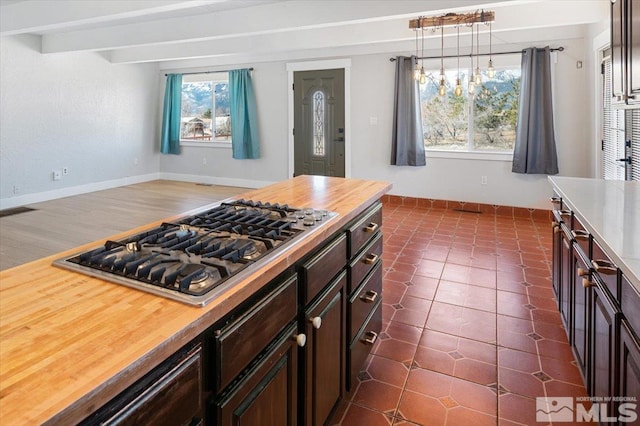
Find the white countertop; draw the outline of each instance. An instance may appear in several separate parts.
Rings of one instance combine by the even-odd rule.
[[[565,177],[548,177],[558,195],[562,197],[563,203],[567,204],[586,228],[600,244],[607,254],[617,265],[636,289],[640,292],[640,182],[634,181],[612,181],[596,179]]]

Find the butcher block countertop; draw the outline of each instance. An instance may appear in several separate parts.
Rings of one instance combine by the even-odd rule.
[[[92,277],[51,266],[53,260],[95,247],[104,241],[96,242],[0,272],[0,424],[8,425],[57,424],[72,424],[78,422],[135,382],[177,350],[200,334],[341,228],[389,190],[391,185],[384,182],[311,176],[301,176],[233,197],[289,204],[296,207],[309,207],[336,211],[338,216],[322,227],[304,234],[285,250],[273,253],[273,260],[264,266],[255,268],[245,279],[230,287],[205,307],[195,307]],[[109,238],[116,239],[159,225],[163,220]],[[195,210],[163,221],[191,214]]]

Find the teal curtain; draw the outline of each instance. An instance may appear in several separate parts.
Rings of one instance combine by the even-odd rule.
[[[166,81],[163,112],[161,143],[161,152],[164,154],[180,154],[180,132],[182,80],[182,74],[168,74]]]
[[[238,159],[256,159],[260,157],[259,148],[256,105],[255,98],[250,72],[248,69],[230,70],[229,76],[230,111],[232,142],[233,158]]]

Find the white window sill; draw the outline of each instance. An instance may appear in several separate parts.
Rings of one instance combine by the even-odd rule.
[[[513,151],[503,152],[471,151],[457,151],[445,150],[425,149],[426,158],[442,158],[455,159],[474,160],[497,161],[511,162],[513,158]]]
[[[215,148],[224,148],[231,149],[232,147],[231,142],[204,141],[200,142],[186,141],[181,141],[180,146],[192,147]]]

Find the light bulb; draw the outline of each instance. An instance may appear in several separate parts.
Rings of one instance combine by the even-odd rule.
[[[482,83],[482,78],[481,71],[479,67],[477,67],[475,73],[475,81],[474,79],[475,85],[480,86]]]
[[[446,92],[445,80],[444,79],[444,78],[440,80],[439,92],[438,90],[439,97],[440,96],[445,96]]]
[[[417,63],[416,66],[414,70],[414,79],[419,82],[421,74],[421,69],[419,65]]]
[[[420,72],[419,81],[420,84],[426,84],[427,78],[426,80],[426,75],[423,67],[422,67]]]
[[[454,95],[457,96],[461,96],[463,91],[461,84],[461,80],[458,78],[456,81],[456,86],[454,90]]]
[[[468,86],[468,92],[471,96],[472,95],[475,93],[475,84],[473,80],[474,79],[470,79]]]
[[[487,74],[489,78],[493,78],[495,75],[495,68],[493,67],[493,63],[491,59],[490,59],[488,64],[487,73]]]

